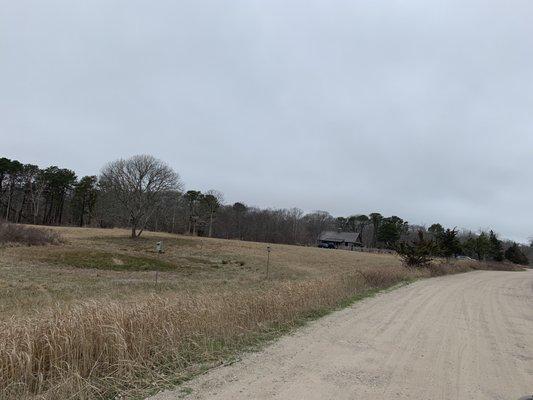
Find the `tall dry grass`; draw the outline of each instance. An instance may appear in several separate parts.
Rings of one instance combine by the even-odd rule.
[[[4,398],[20,398],[36,396],[45,399],[75,398],[79,399],[110,398],[122,391],[149,387],[152,380],[157,380],[165,369],[182,372],[199,363],[220,360],[228,354],[228,349],[238,349],[253,343],[258,334],[289,328],[304,318],[336,307],[366,290],[387,287],[406,279],[414,278],[413,273],[399,267],[369,270],[349,275],[343,275],[303,282],[289,282],[257,291],[245,290],[235,293],[205,293],[153,296],[134,302],[84,302],[65,308],[55,309],[37,318],[5,322],[0,327],[2,334],[0,338],[0,392]]]
[[[49,244],[59,244],[62,240],[60,235],[58,232],[46,229],[10,223],[4,221],[0,221],[0,244],[20,244],[32,246],[38,245],[39,246]]]
[[[149,393],[150,387],[176,383],[202,363],[219,362],[237,351],[292,327],[309,317],[318,315],[342,305],[371,290],[386,288],[403,281],[419,278],[467,271],[473,268],[470,264],[441,264],[428,269],[412,270],[399,266],[390,267],[360,268],[351,272],[311,280],[282,282],[256,289],[245,289],[219,293],[201,292],[143,297],[127,302],[88,301],[50,310],[37,317],[0,322],[0,395],[2,399],[38,398],[43,399],[97,399],[112,398],[120,393],[143,395]]]

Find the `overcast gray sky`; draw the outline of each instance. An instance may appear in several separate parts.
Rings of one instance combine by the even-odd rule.
[[[378,211],[387,215],[396,214],[414,223],[435,223],[472,229],[492,227],[506,237],[523,240],[533,234],[533,184],[533,2],[529,0],[414,0],[398,1],[188,0],[90,0],[0,0],[0,155],[46,166],[53,164],[73,169],[80,175],[97,173],[106,161],[146,152],[167,161],[180,173],[187,189],[221,189],[228,202],[240,201],[262,207],[299,207],[307,211],[322,209],[340,215]]]

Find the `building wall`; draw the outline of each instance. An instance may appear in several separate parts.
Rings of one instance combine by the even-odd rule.
[[[338,243],[325,241],[321,241],[319,242],[325,244],[332,243],[334,244],[336,249],[347,250],[353,250],[356,246],[355,244],[351,243],[343,242],[345,243]]]

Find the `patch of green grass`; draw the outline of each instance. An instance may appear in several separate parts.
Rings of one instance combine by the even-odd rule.
[[[209,265],[214,263],[209,260],[210,259],[200,257],[196,257],[188,256],[189,257],[184,257],[184,259],[194,264]]]
[[[153,258],[98,251],[80,250],[68,250],[64,251],[57,251],[49,253],[41,260],[50,264],[80,268],[101,269],[123,271],[170,271],[178,269],[179,267],[166,261]]]
[[[193,247],[199,243],[196,240],[179,237],[175,238],[170,238],[166,236],[144,236],[134,239],[130,237],[123,236],[113,237],[102,237],[96,236],[89,239],[96,243],[104,243],[108,244],[121,245],[135,249],[144,248],[154,249],[157,242],[162,241],[165,247]]]

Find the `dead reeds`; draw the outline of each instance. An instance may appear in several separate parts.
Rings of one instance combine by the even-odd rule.
[[[0,391],[6,399],[36,396],[43,398],[106,398],[121,390],[146,384],[142,377],[151,371],[170,367],[176,371],[183,371],[197,363],[221,360],[228,354],[228,349],[239,349],[253,344],[258,334],[290,328],[304,319],[332,309],[366,290],[386,287],[412,277],[410,272],[400,267],[375,269],[349,275],[339,275],[328,278],[302,282],[286,282],[261,290],[245,290],[235,293],[202,293],[153,296],[126,302],[108,302],[90,301],[50,310],[39,317],[6,321],[1,324],[0,351]]]

